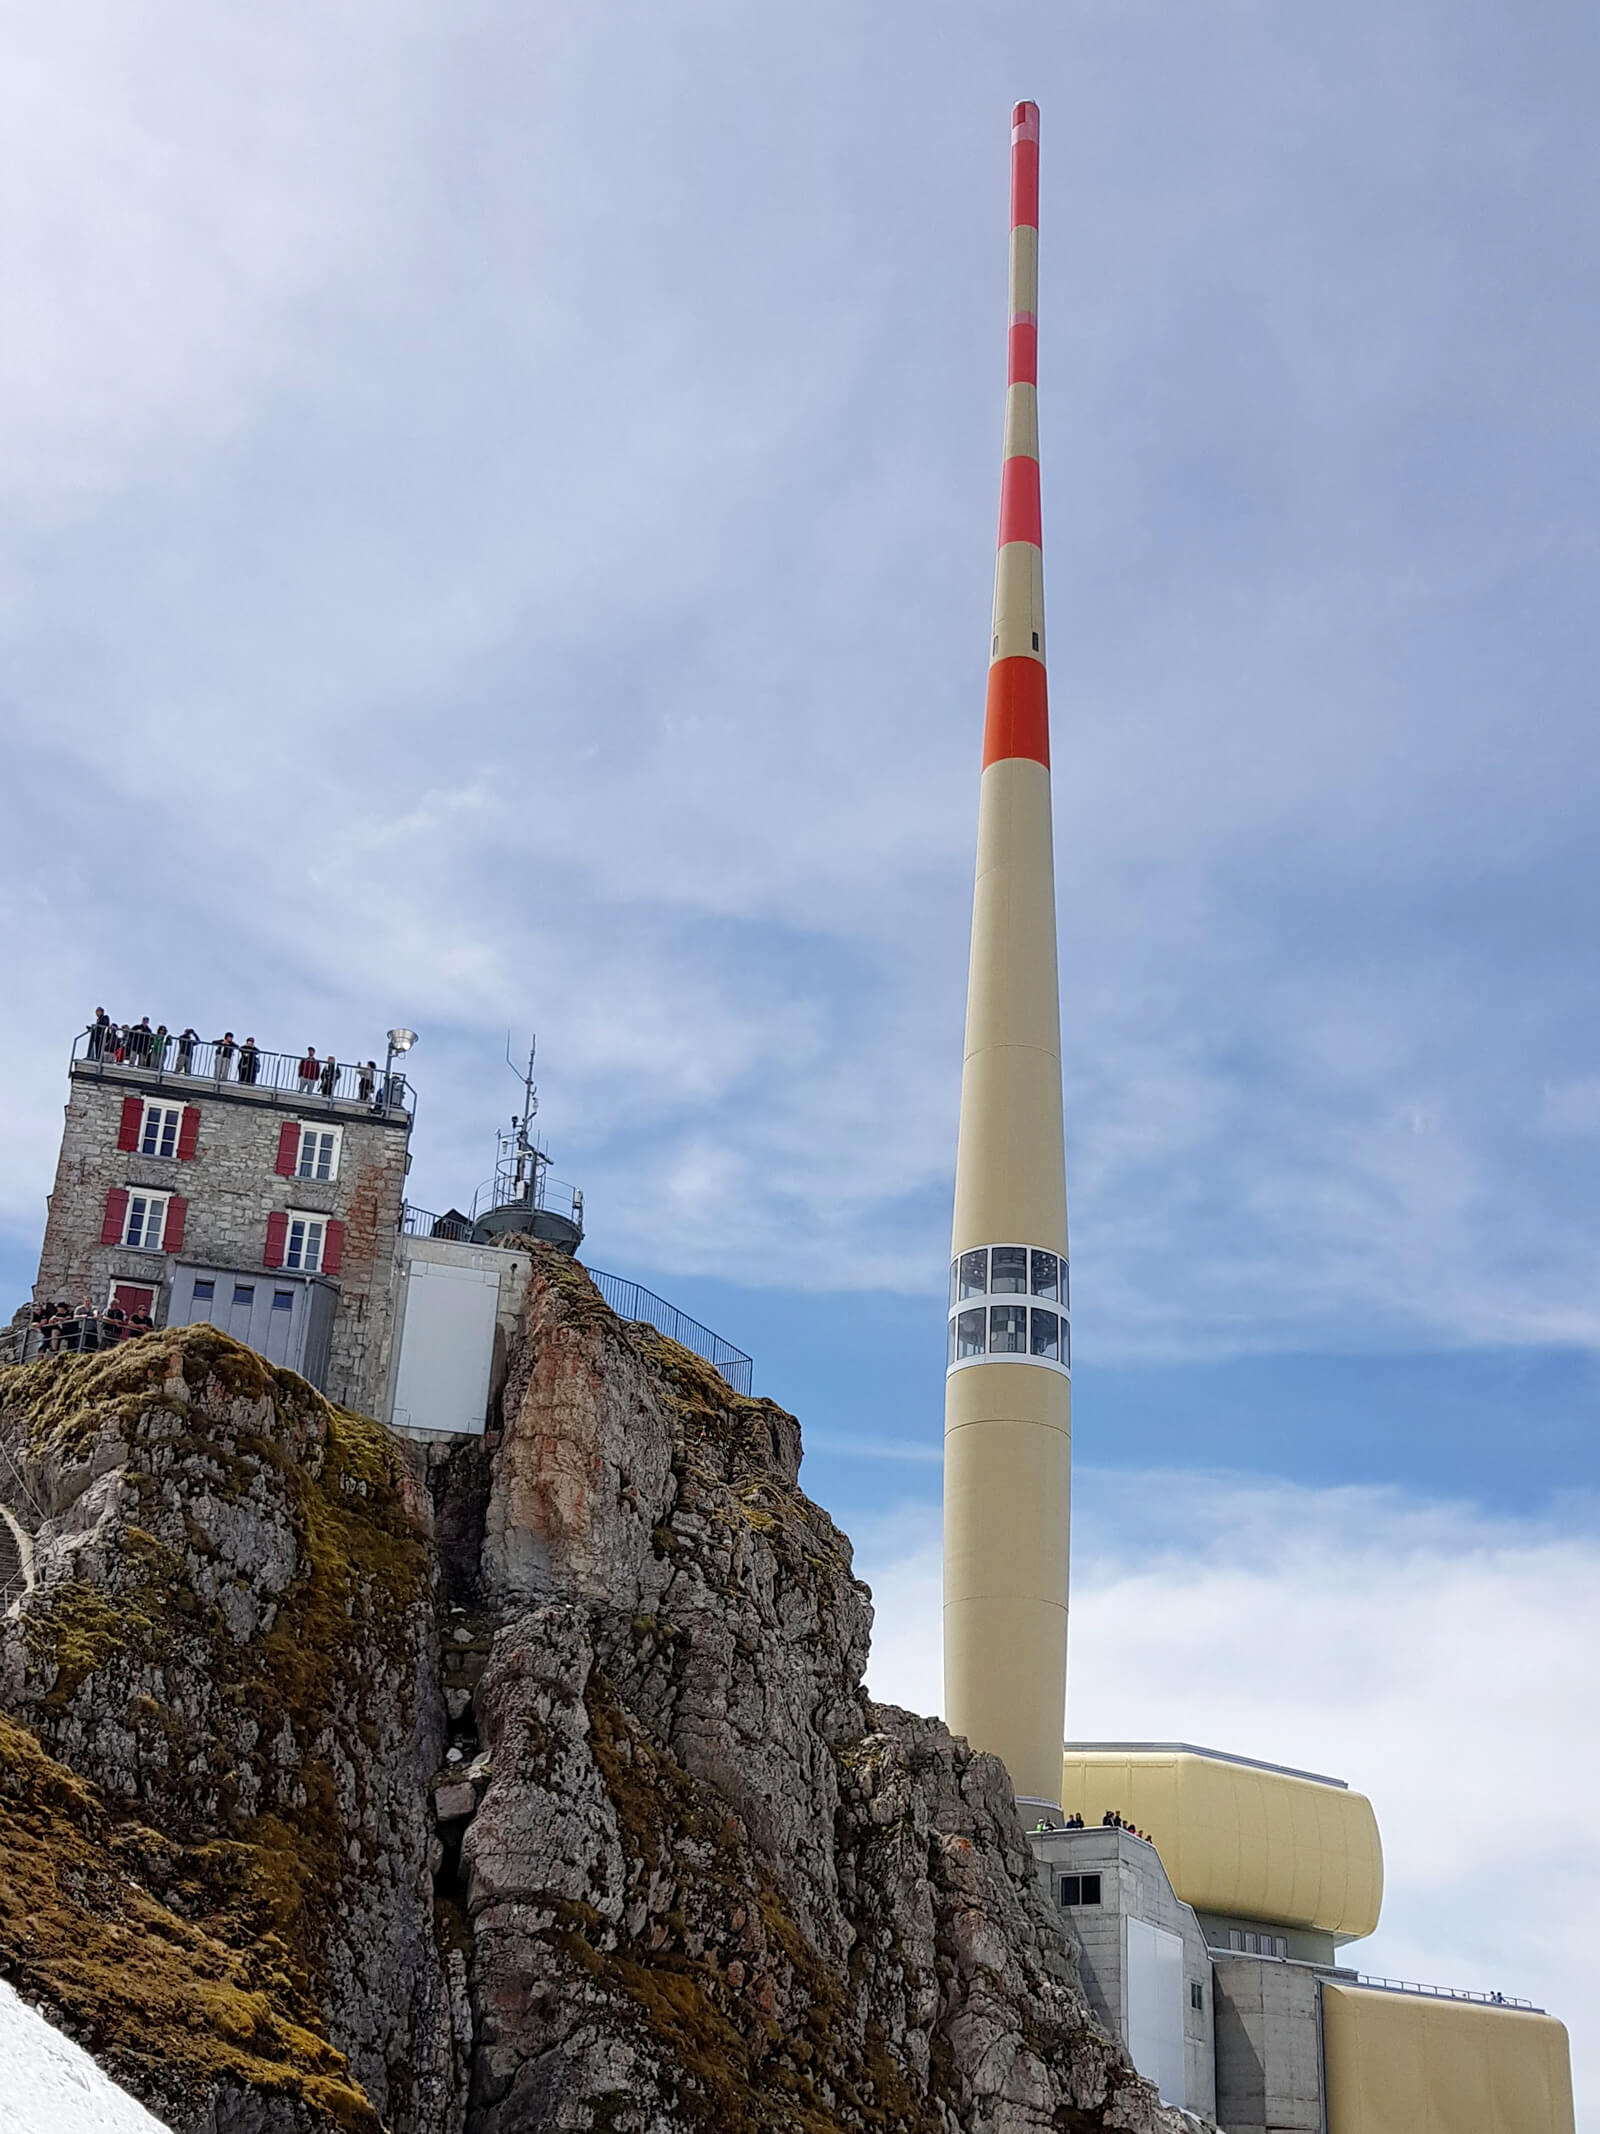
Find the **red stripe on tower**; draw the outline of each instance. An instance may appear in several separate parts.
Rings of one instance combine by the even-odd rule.
[[[1011,223],[1013,228],[1024,226],[1037,227],[1039,187],[1039,113],[1036,105],[1025,101],[1015,106],[1013,114]]]
[[[1025,317],[1013,321],[1009,329],[1008,344],[1008,385],[1019,383],[1037,385],[1037,326],[1034,320]]]
[[[1032,397],[1037,385],[1037,333],[1035,275],[1039,193],[1039,113],[1036,104],[1018,103],[1012,113],[1011,192],[1012,241],[1008,323],[1006,456],[1003,460],[998,537],[997,589],[985,727],[984,766],[1022,758],[1049,767],[1047,684],[1043,659],[1041,490]]]
[[[1046,671],[1037,659],[1024,656],[998,659],[989,670],[983,761],[984,769],[996,762],[1023,757],[1050,767]]]
[[[1040,473],[1038,460],[1024,455],[1016,455],[1003,462],[998,546],[1014,542],[1027,542],[1037,547],[1042,545]]]

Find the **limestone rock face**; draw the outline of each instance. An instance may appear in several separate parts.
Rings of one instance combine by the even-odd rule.
[[[485,1511],[484,1586],[500,1626],[475,1704],[492,1777],[462,1846],[478,2035],[469,2126],[478,2134],[550,2127],[669,2134],[696,2128],[891,2128],[1015,2134],[1052,2128],[1177,2126],[1089,2017],[1074,1967],[1037,1885],[1004,1770],[932,1722],[868,1702],[862,1686],[872,1612],[843,1535],[798,1489],[799,1427],[772,1404],[738,1398],[710,1368],[647,1329],[619,1327],[576,1271],[547,1256],[536,1269]]]
[[[103,1359],[63,1357],[0,1375],[0,1443],[25,1485],[37,1583],[0,1627],[0,1964],[185,2134],[528,2134],[545,2129],[681,2134],[723,2129],[1011,2134],[1104,2127],[1159,2134],[1180,2127],[1094,2022],[1034,1870],[1003,1768],[930,1721],[868,1702],[862,1685],[872,1613],[843,1535],[799,1489],[799,1425],[647,1328],[621,1324],[573,1264],[537,1246],[498,1424],[484,1440],[406,1451],[206,1328],[146,1337]]]
[[[435,1940],[426,1775],[440,1760],[443,1733],[424,1500],[385,1431],[332,1409],[302,1383],[206,1328],[141,1339],[103,1357],[61,1358],[0,1374],[0,1466],[34,1522],[34,1588],[0,1620],[0,1704],[38,1746],[33,1781],[19,1800],[13,1766],[0,1793],[10,1891],[66,1842],[48,1818],[51,1797],[116,1860],[122,1878],[109,1909],[138,1911],[135,1931],[103,1933],[90,1905],[0,1910],[6,1968],[66,2009],[81,1994],[99,2045],[157,2108],[209,2130],[382,2123],[400,2134],[446,2134],[459,2124],[449,1996]],[[200,2039],[187,2039],[184,2004],[214,1971],[229,1989],[208,2002]],[[179,1941],[182,1960],[138,1983],[130,1963]],[[170,1999],[180,2051],[140,2004]],[[31,1833],[13,1817],[35,1810]]]

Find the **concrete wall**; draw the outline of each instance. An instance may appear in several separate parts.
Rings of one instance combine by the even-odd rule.
[[[165,1322],[175,1254],[100,1243],[108,1193],[118,1187],[177,1193],[187,1202],[181,1257],[191,1265],[258,1273],[265,1267],[267,1218],[274,1210],[302,1210],[344,1223],[343,1247],[327,1375],[329,1397],[364,1412],[375,1413],[389,1370],[394,1268],[411,1122],[401,1115],[376,1115],[358,1104],[313,1102],[302,1109],[284,1092],[107,1066],[103,1075],[80,1064],[72,1072],[61,1147],[34,1297],[107,1302],[113,1281],[155,1289],[154,1319]],[[123,1101],[130,1095],[198,1110],[196,1150],[188,1159],[147,1157],[117,1148]],[[342,1128],[338,1175],[328,1183],[279,1176],[275,1169],[282,1124],[302,1117],[310,1124]]]
[[[1092,2007],[1103,2023],[1125,2042],[1129,2034],[1125,1919],[1141,1920],[1179,1936],[1183,1946],[1183,2008],[1186,2097],[1177,2101],[1206,2116],[1215,2116],[1216,2079],[1213,2040],[1212,1964],[1195,1913],[1175,1895],[1155,1847],[1124,1830],[1094,1826],[1081,1831],[1054,1830],[1029,1834],[1040,1878],[1065,1932],[1079,1943],[1081,1976]],[[1063,1909],[1059,1902],[1060,1877],[1095,1872],[1101,1876],[1101,1904]],[[1195,2006],[1193,1988],[1199,1988],[1199,2007]]]
[[[1228,2134],[1322,2134],[1325,2126],[1321,2061],[1319,1974],[1312,1967],[1294,1962],[1214,1952],[1216,2117]]]

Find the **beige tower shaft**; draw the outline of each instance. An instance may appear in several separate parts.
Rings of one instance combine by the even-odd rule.
[[[1005,1760],[1021,1803],[1053,1814],[1059,1811],[1065,1688],[1070,1490],[1070,1322],[1036,411],[1037,108],[1025,103],[1013,115],[1010,356],[1001,515],[979,832],[952,1242],[945,1452],[944,1628],[946,1711],[952,1729]]]

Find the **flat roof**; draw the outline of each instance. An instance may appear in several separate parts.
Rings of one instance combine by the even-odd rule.
[[[1064,1744],[1065,1753],[1100,1754],[1182,1754],[1304,1780],[1348,1791],[1348,1782],[1340,1778],[1185,1742],[1069,1741]]]

